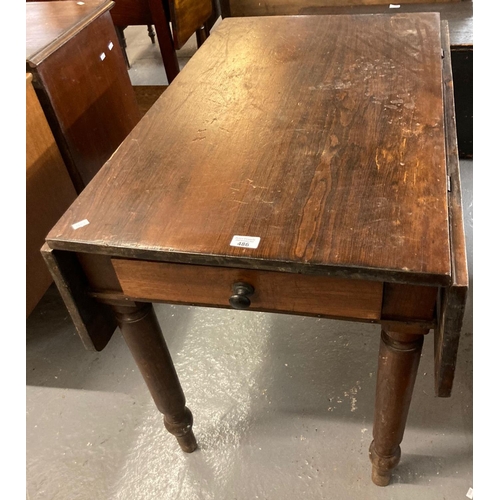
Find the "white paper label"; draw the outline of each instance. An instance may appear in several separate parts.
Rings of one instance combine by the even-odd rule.
[[[71,227],[74,229],[78,229],[85,226],[89,224],[89,221],[86,219],[83,220],[73,224],[72,225]]]
[[[466,495],[468,498],[472,500],[473,498],[473,488],[469,488],[469,489]]]
[[[234,235],[231,241],[230,246],[234,246],[239,247],[256,249],[260,242],[261,237],[256,237],[244,236]]]
[[[400,5],[396,4],[391,4],[390,3],[389,8],[400,8]]]

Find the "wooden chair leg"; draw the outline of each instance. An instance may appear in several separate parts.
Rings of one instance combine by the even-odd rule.
[[[123,27],[115,26],[115,29],[125,61],[128,69],[132,68],[131,67],[126,50],[127,44],[126,46],[126,41],[125,37],[124,32],[125,27]]]
[[[169,85],[179,73],[180,69],[174,44],[172,32],[170,27],[168,10],[167,13],[164,8],[163,2],[149,0],[148,4],[151,12],[159,46]]]
[[[209,34],[209,31],[206,25],[203,26],[196,30],[196,36],[197,44],[198,50],[207,38]]]
[[[130,306],[113,306],[114,312],[124,338],[138,366],[158,409],[164,415],[164,423],[167,430],[176,437],[182,450],[189,453],[197,449],[196,440],[192,430],[193,418],[191,412],[185,405],[185,397],[165,341],[151,303],[136,303]]]
[[[154,25],[147,25],[148,32],[148,36],[149,36],[153,45],[155,42],[155,32],[153,26]]]
[[[370,459],[372,463],[372,481],[379,486],[385,486],[389,484],[392,470],[399,462],[401,454],[400,444],[403,437],[423,344],[422,330],[416,330],[416,334],[382,330],[381,336],[376,393],[375,415],[373,433],[373,440],[370,447]]]

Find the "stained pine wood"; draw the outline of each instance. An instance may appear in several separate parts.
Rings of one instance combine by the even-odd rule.
[[[389,2],[367,2],[361,6],[358,2],[331,0],[316,0],[312,2],[308,0],[272,0],[265,2],[258,0],[226,0],[221,2],[222,17],[237,16],[276,15],[300,15],[385,14],[393,12],[404,13],[429,12],[439,12],[441,19],[448,21],[450,36],[450,45],[452,49],[452,61],[455,86],[456,115],[459,153],[461,158],[471,158],[473,150],[472,90],[473,70],[472,66],[473,46],[473,2],[468,0],[453,2],[438,2],[408,3],[398,2],[399,9],[390,9]]]
[[[111,259],[124,294],[133,298],[139,298],[155,301],[228,307],[233,284],[237,282],[244,282],[253,286],[255,291],[251,298],[250,310],[264,310],[290,313],[376,320],[380,318],[382,299],[382,283],[370,281],[340,279],[331,277],[312,276],[289,273],[268,272],[166,263]]]
[[[55,1],[51,2],[31,2],[26,4],[27,68],[33,75],[34,86],[73,182],[78,193],[85,187],[140,119],[139,110],[109,11],[114,2],[104,1],[100,2],[90,1],[81,6],[74,2]]]
[[[465,234],[463,218],[460,175],[458,156],[458,148],[456,130],[454,126],[455,118],[453,95],[453,78],[451,68],[451,55],[446,43],[449,35],[445,24],[443,30],[443,45],[444,57],[443,66],[447,132],[446,136],[448,173],[450,177],[449,207],[450,219],[452,278],[452,285],[442,290],[440,306],[438,327],[435,331],[435,347],[434,351],[435,371],[435,391],[437,396],[448,398],[451,394],[457,358],[458,348],[466,304],[468,288],[468,273]]]
[[[352,276],[446,285],[451,280],[439,25],[439,16],[427,13],[410,16],[315,16],[225,19],[123,143],[87,189],[48,236],[51,247],[136,258],[257,268],[270,268],[307,273],[342,273]],[[262,238],[256,250],[229,246],[234,234]],[[86,217],[91,223],[75,231],[70,225]]]
[[[52,278],[42,257],[40,249],[44,243],[46,235],[76,197],[76,192],[32,85],[32,74],[26,74],[26,315],[29,315],[52,282]]]
[[[176,435],[185,452],[196,448],[191,417],[149,301],[153,300],[219,306],[230,298],[236,281],[241,295],[231,297],[232,305],[303,314],[340,315],[340,306],[359,321],[379,321],[382,325],[373,440],[370,450],[375,484],[386,485],[398,461],[424,336],[440,320],[436,341],[436,382],[442,396],[450,389],[465,277],[458,170],[447,35],[441,38],[438,14],[382,16],[314,16],[224,20],[166,92],[159,99],[48,236],[44,254],[85,343],[94,346],[96,327],[104,344],[117,320],[169,431]],[[230,246],[233,234],[260,237],[255,249]],[[362,316],[376,294],[378,314],[374,320]],[[75,228],[72,224],[86,218],[90,224]],[[441,288],[436,315],[436,288]]]

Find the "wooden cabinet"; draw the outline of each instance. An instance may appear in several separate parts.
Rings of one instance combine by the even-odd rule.
[[[80,193],[112,154],[140,119],[140,113],[109,11],[114,3],[109,0],[89,0],[85,2],[68,1],[46,2],[30,2],[26,4],[26,55],[27,69],[33,76],[33,84],[76,190]]]

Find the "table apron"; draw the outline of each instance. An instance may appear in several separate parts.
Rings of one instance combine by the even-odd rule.
[[[254,289],[249,310],[261,310],[299,314],[315,315],[366,320],[380,320],[383,291],[383,283],[374,281],[352,280],[341,278],[256,270],[121,259],[110,259],[124,294],[128,297],[142,300],[221,307],[229,307],[229,299],[233,292],[233,284],[241,282],[251,285]]]

